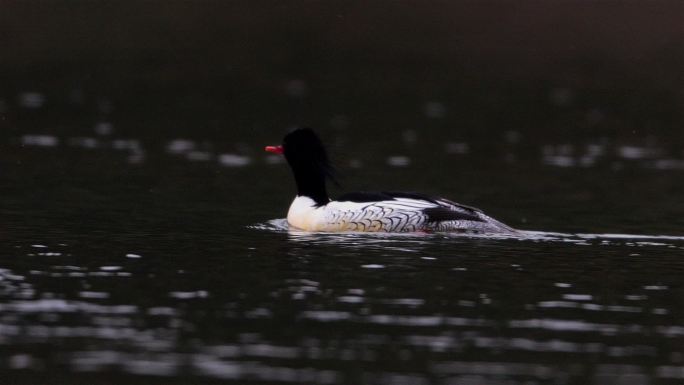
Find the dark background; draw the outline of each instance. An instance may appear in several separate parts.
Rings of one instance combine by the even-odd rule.
[[[50,122],[48,130],[64,132],[107,115],[121,131],[150,139],[178,135],[218,139],[248,136],[303,123],[323,129],[341,125],[364,135],[385,136],[406,128],[432,132],[435,141],[447,133],[500,140],[499,133],[513,129],[539,140],[569,140],[589,136],[605,136],[627,140],[653,136],[681,139],[684,105],[684,5],[677,1],[610,1],[364,2],[272,1],[132,2],[2,1],[0,20],[0,94],[3,99],[3,131],[27,129],[27,125]],[[44,110],[29,113],[16,109],[17,94],[26,91],[42,92],[47,97]],[[427,119],[424,104],[434,101],[443,105],[442,119]]]
[[[168,192],[178,205],[201,196],[225,208],[252,208],[246,222],[263,220],[284,211],[293,192],[286,166],[264,167],[263,145],[277,143],[286,131],[302,125],[315,127],[329,145],[342,176],[343,189],[387,189],[424,191],[485,208],[513,225],[546,230],[656,232],[676,232],[684,217],[682,170],[684,166],[684,3],[677,1],[601,1],[319,2],[315,1],[141,2],[2,1],[0,16],[0,124],[7,200],[23,201],[28,190],[36,205],[52,200],[56,194],[77,204],[94,200],[95,206],[121,188]],[[173,139],[189,140],[209,155],[209,162],[181,163],[166,150]],[[221,152],[250,157],[252,164],[240,170],[214,167]],[[138,141],[137,163],[113,150],[117,139]],[[50,135],[60,142],[58,147],[27,146],[25,135]],[[49,193],[24,183],[35,179],[60,187]],[[399,155],[409,159],[408,167],[390,167],[386,158]],[[83,139],[99,141],[90,150],[79,145]],[[201,176],[199,184],[182,179],[186,175]],[[103,134],[96,128],[104,123],[110,129]],[[40,105],[30,106],[36,94]],[[133,174],[134,182],[120,179]]]

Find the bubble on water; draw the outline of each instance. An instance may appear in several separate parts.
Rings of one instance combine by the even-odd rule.
[[[63,254],[60,252],[39,252],[41,253],[37,253],[34,255],[41,256],[60,256]]]
[[[235,154],[231,154],[225,153],[227,154],[220,154],[218,157],[218,161],[220,165],[227,167],[243,167],[251,163],[251,158]]]
[[[109,298],[109,293],[105,292],[87,291],[82,291],[78,293],[80,298],[93,299],[104,299]]]
[[[657,155],[658,151],[655,149],[637,146],[622,146],[618,148],[618,155],[625,159],[641,159],[653,157]]]
[[[425,300],[418,298],[395,298],[382,300],[380,302],[384,304],[395,305],[400,305],[414,307],[421,306],[425,304]]]
[[[648,299],[648,296],[644,295],[625,295],[624,299],[634,301],[644,300]]]
[[[586,146],[586,151],[588,155],[593,156],[600,156],[604,154],[605,152],[605,146],[601,144],[590,144]]]
[[[668,286],[662,285],[648,285],[644,286],[645,291],[646,290],[651,290],[655,291],[666,290],[668,289]]]
[[[360,303],[362,303],[366,300],[362,297],[358,296],[341,296],[336,298],[338,302],[347,303],[351,303],[355,304]]]
[[[385,268],[385,265],[379,264],[364,264],[366,265],[361,265],[362,268],[369,269],[381,269]]]
[[[99,142],[96,138],[86,137],[73,137],[68,139],[68,144],[75,147],[79,147],[89,149],[94,149],[99,147]]]
[[[543,163],[549,165],[559,167],[571,167],[575,166],[576,162],[574,158],[569,156],[559,155],[553,156],[545,156],[543,159]]]
[[[212,158],[212,154],[210,152],[204,151],[191,151],[186,154],[186,158],[191,161],[208,161]]]
[[[176,139],[169,142],[166,147],[167,152],[173,154],[182,154],[190,151],[196,148],[196,144],[194,141],[183,139]]]
[[[196,291],[175,291],[169,292],[169,296],[172,298],[180,299],[184,299],[205,298],[209,296],[209,295],[208,291],[203,290],[200,290]]]
[[[308,311],[303,311],[300,315],[301,318],[315,320],[323,322],[340,321],[347,320],[352,318],[352,314],[348,312],[327,310],[306,310]]]
[[[443,118],[446,114],[446,108],[442,102],[436,101],[429,101],[424,104],[423,108],[423,112],[426,117],[433,119],[438,119]]]
[[[31,355],[27,354],[16,354],[9,357],[8,362],[8,366],[12,369],[28,369],[34,366],[35,361]]]
[[[96,134],[104,136],[109,135],[113,132],[114,127],[112,123],[110,122],[99,122],[94,125],[94,130]]]
[[[80,301],[74,301],[52,298],[54,293],[43,293],[44,299],[15,301],[10,303],[0,304],[0,310],[23,313],[75,313],[80,312],[94,314],[132,314],[137,312],[137,307],[132,305],[117,305],[109,306]]]
[[[55,270],[74,271],[81,271],[86,270],[85,268],[80,266],[66,265],[55,265],[51,267]]]
[[[405,156],[389,156],[386,161],[388,165],[395,167],[405,167],[411,164],[411,160],[409,157]]]
[[[660,170],[684,170],[684,160],[680,159],[657,159],[652,165],[653,168]]]
[[[147,309],[147,313],[148,315],[157,316],[175,316],[179,313],[178,312],[175,308],[158,306],[160,307],[152,307]]]
[[[565,294],[561,297],[564,299],[574,301],[589,301],[593,299],[593,295],[579,294]]]
[[[101,265],[100,270],[105,271],[118,271],[122,269],[122,266],[102,266]]]
[[[18,103],[20,107],[31,109],[37,109],[43,107],[45,100],[45,95],[39,92],[24,92],[18,95]]]
[[[57,137],[50,135],[25,135],[21,137],[21,144],[25,146],[51,147],[57,146],[59,144],[59,140]]]

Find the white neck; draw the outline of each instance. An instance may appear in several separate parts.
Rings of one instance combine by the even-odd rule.
[[[298,229],[308,231],[314,231],[318,230],[318,226],[323,218],[324,213],[323,206],[318,207],[313,199],[305,196],[297,196],[290,206],[287,217],[289,225]]]

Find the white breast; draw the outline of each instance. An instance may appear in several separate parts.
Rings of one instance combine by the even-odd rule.
[[[289,226],[298,229],[308,231],[319,231],[317,228],[323,214],[319,207],[316,207],[316,204],[314,200],[310,198],[302,196],[297,196],[291,204],[288,212],[287,219]]]

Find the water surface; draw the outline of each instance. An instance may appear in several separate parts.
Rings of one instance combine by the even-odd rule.
[[[682,384],[684,379],[684,166],[681,2],[564,2],[550,5],[458,2],[417,6],[370,3],[271,5],[267,2],[103,4],[52,1],[2,4],[0,42],[7,52],[0,64],[0,376],[3,384],[225,383],[244,384],[579,384]],[[313,234],[289,231],[283,221],[295,187],[284,160],[263,152],[263,146],[277,144],[291,127],[314,126],[330,147],[342,187],[330,187],[333,195],[356,190],[404,190],[440,195],[474,207],[526,233],[519,237],[479,237],[445,234]]]
[[[285,165],[254,152],[249,162],[226,166],[214,152],[208,160],[196,161],[175,141],[156,152],[138,149],[147,154],[143,163],[130,162],[130,150],[115,150],[116,140],[99,140],[100,146],[86,150],[61,137],[55,146],[33,145],[26,137],[11,139],[20,150],[13,172],[5,173],[0,281],[0,348],[3,377],[30,383],[42,373],[57,373],[55,380],[70,384],[74,377],[94,381],[115,378],[137,381],[178,379],[233,380],[237,382],[461,384],[488,383],[676,383],[684,380],[682,290],[684,243],[667,202],[653,200],[648,208],[640,196],[628,196],[608,207],[582,205],[581,187],[539,198],[525,196],[527,178],[495,191],[487,189],[489,182],[473,179],[464,187],[442,180],[429,188],[442,189],[455,200],[464,191],[491,214],[515,226],[537,231],[518,237],[472,237],[444,234],[314,234],[289,231],[281,218],[291,198],[293,185]],[[394,175],[419,175],[420,168],[388,165],[346,169],[363,183],[390,183]],[[643,175],[681,189],[680,171],[633,168],[630,172]],[[532,176],[539,183],[564,183],[542,156]],[[578,178],[624,177],[615,171],[588,168]],[[656,211],[663,215],[636,221],[636,213]],[[509,179],[488,169],[489,178]],[[512,165],[504,173],[519,171]]]

